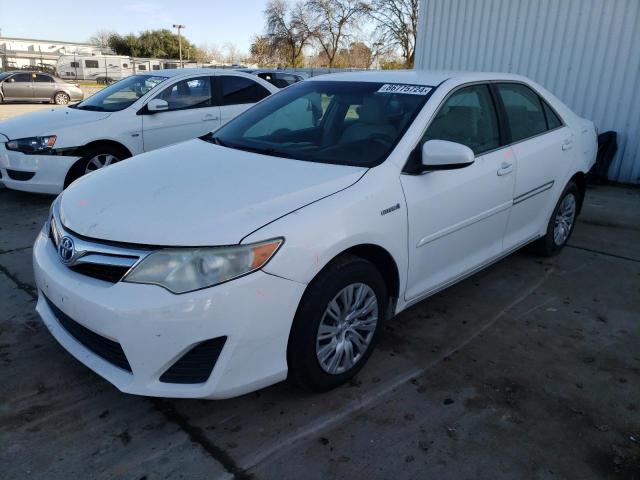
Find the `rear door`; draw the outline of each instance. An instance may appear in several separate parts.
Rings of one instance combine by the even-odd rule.
[[[563,183],[570,167],[575,150],[573,146],[574,139],[572,131],[565,125],[557,113],[535,92],[529,87],[520,83],[499,83],[494,85],[495,91],[504,108],[505,117],[516,164],[515,186],[512,210],[506,231],[504,245],[507,250],[515,248],[535,238],[547,224],[549,211],[555,203],[564,187]]]
[[[18,73],[13,75],[2,83],[2,88],[4,99],[21,100],[19,99],[30,100],[33,98],[32,73]]]
[[[51,100],[55,92],[56,84],[54,80],[50,75],[44,74],[35,74],[33,81],[33,98],[40,100]]]
[[[412,300],[444,287],[498,256],[502,253],[502,242],[511,204],[514,185],[512,150],[503,146],[494,98],[487,84],[476,84],[458,89],[445,100],[429,126],[418,148],[426,141],[437,139],[464,144],[475,152],[475,161],[472,165],[459,169],[427,172],[420,175],[400,175],[408,209],[409,235],[408,245],[409,259],[406,299]]]
[[[257,102],[270,95],[270,91],[252,79],[241,76],[225,75],[219,75],[217,78],[219,85],[219,89],[221,125],[227,122],[250,107]]]
[[[220,108],[216,104],[213,97],[214,77],[205,75],[180,80],[167,87],[153,98],[165,100],[169,106],[168,110],[154,113],[146,112],[143,118],[143,130],[144,150],[148,151],[168,145],[195,138],[211,131],[218,127],[220,123]]]

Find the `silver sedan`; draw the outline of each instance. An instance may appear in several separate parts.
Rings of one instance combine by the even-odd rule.
[[[0,103],[7,101],[52,102],[59,105],[63,105],[83,99],[84,95],[78,84],[68,83],[61,79],[46,73],[18,71],[0,73]]]

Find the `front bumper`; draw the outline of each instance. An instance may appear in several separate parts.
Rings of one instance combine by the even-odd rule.
[[[36,309],[45,324],[60,344],[76,358],[124,392],[150,396],[221,399],[236,396],[273,384],[286,378],[287,370],[286,352],[289,333],[294,315],[305,288],[304,284],[277,277],[260,271],[221,285],[182,295],[175,295],[158,286],[126,283],[121,282],[112,284],[76,273],[62,264],[52,243],[45,233],[40,233],[34,246],[33,263],[39,295]],[[199,384],[164,383],[159,380],[162,374],[197,343],[226,335],[227,340],[207,381]],[[55,315],[44,296],[71,319],[97,334],[120,344],[131,368],[131,373],[98,356],[65,329]]]
[[[69,170],[80,157],[76,156],[42,155],[30,155],[19,152],[11,151],[6,149],[3,140],[0,144],[0,179],[8,188],[35,193],[58,194],[63,190],[66,176]]]

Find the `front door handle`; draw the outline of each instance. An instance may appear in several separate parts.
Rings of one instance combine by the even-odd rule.
[[[503,176],[508,174],[512,172],[513,170],[513,164],[508,162],[502,162],[501,166],[497,171],[497,175],[499,176]]]

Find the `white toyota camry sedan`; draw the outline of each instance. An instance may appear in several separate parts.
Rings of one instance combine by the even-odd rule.
[[[367,72],[321,76],[294,85],[261,102],[209,135],[136,157],[77,180],[57,198],[34,247],[34,265],[39,297],[36,309],[53,335],[72,355],[125,392],[151,396],[228,398],[287,379],[312,390],[328,390],[345,382],[367,363],[384,324],[399,312],[530,243],[544,256],[559,253],[571,235],[584,198],[584,176],[596,159],[596,133],[593,123],[576,115],[543,87],[521,76],[499,74],[408,72]]]
[[[57,194],[80,176],[140,153],[200,136],[216,128],[279,89],[263,79],[245,73],[228,70],[196,69],[175,69],[155,71],[127,77],[77,104],[62,108],[35,112],[0,122],[0,180],[8,188],[38,193]]]

